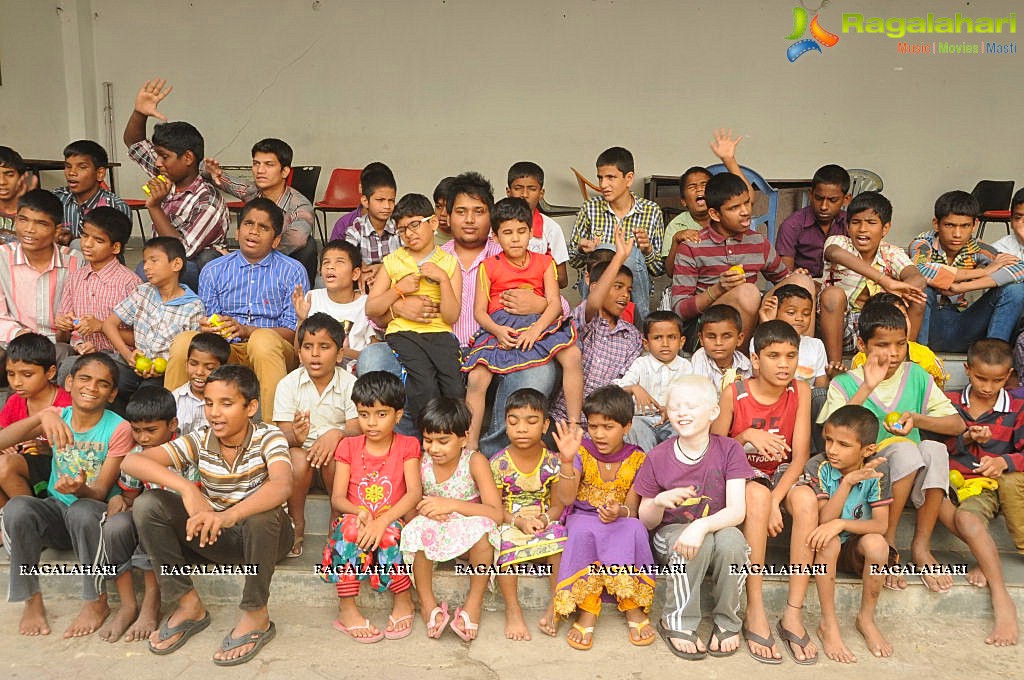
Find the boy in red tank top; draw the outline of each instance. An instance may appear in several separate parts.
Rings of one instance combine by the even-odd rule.
[[[811,412],[811,391],[806,383],[796,379],[800,339],[794,328],[784,321],[772,320],[760,325],[754,333],[751,359],[756,377],[726,386],[722,393],[719,416],[712,426],[711,433],[730,436],[742,444],[756,476],[746,484],[746,513],[744,535],[751,548],[751,571],[747,580],[747,610],[744,628],[749,654],[762,663],[777,664],[782,660],[764,608],[762,567],[764,563],[767,537],[779,535],[783,528],[782,504],[793,521],[790,551],[789,591],[786,610],[775,627],[794,661],[803,665],[816,663],[818,652],[803,623],[802,612],[805,594],[809,586],[812,555],[806,538],[817,525],[817,501],[809,488],[795,485],[809,457]]]

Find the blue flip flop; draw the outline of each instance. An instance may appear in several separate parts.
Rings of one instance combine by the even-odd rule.
[[[170,646],[159,650],[149,643],[149,650],[155,655],[168,655],[179,649],[193,636],[208,627],[212,621],[208,610],[203,618],[198,620],[186,620],[172,627],[168,626],[170,616],[161,624],[158,634],[158,639],[162,642],[180,633],[181,637]]]
[[[262,647],[274,638],[276,634],[275,624],[272,621],[266,631],[254,631],[243,635],[237,638],[231,636],[230,631],[225,637],[221,645],[221,651],[229,651],[248,644],[254,644],[253,648],[242,656],[232,659],[213,659],[214,663],[219,666],[232,666],[244,664],[256,656]]]

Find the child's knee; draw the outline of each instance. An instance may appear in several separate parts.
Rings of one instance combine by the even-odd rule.
[[[954,513],[954,523],[957,530],[964,538],[976,536],[987,529],[987,524],[984,519],[972,512],[960,509]]]
[[[772,497],[771,492],[762,484],[756,481],[748,481],[745,486],[746,508],[748,515],[755,514],[766,514],[770,508]]]
[[[795,484],[790,490],[787,495],[787,499],[792,516],[799,516],[811,513],[816,519],[818,511],[818,507],[817,499],[814,492],[809,486],[801,484]]]
[[[880,534],[867,534],[862,536],[859,542],[858,547],[864,557],[865,563],[876,564],[884,564],[888,562],[889,546],[884,536]]]
[[[761,292],[754,284],[748,283],[744,283],[732,290],[736,304],[740,307],[739,311],[743,314],[755,314],[760,307],[762,297]]]
[[[15,455],[0,455],[0,480],[12,479],[19,476],[27,478],[28,474],[28,467],[24,457],[21,455],[13,454]]]
[[[819,296],[819,304],[822,311],[834,315],[845,312],[847,304],[847,298],[845,293],[842,289],[835,286],[826,286],[821,292]]]
[[[728,564],[741,564],[746,561],[749,551],[749,547],[743,534],[735,527],[727,527],[705,537],[700,550],[713,549],[716,559]],[[709,540],[713,536],[713,542]]]

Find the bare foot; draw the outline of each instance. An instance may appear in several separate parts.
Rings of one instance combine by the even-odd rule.
[[[268,610],[264,609],[249,611],[244,611],[240,620],[230,634],[232,638],[239,638],[253,632],[259,632],[268,630],[270,624]],[[252,650],[256,643],[252,642],[230,650],[218,650],[213,656],[214,660],[226,660],[237,659]]]
[[[64,638],[80,637],[89,635],[99,628],[110,614],[106,596],[102,595],[97,600],[85,602],[77,617],[72,622],[65,631]]]
[[[967,581],[972,585],[981,588],[987,587],[988,583],[987,578],[979,566],[975,566],[969,570],[966,576]]]
[[[511,607],[506,607],[506,618],[505,635],[507,639],[517,641],[527,641],[531,640],[530,634],[521,609],[518,605]]]
[[[580,629],[592,628],[595,624],[598,617],[592,613],[581,610],[579,611],[575,625],[571,626],[567,635],[567,640],[578,645],[586,646],[592,644],[593,636],[592,632],[583,633]]]
[[[842,663],[856,663],[856,658],[853,652],[847,647],[842,639],[838,623],[828,624],[822,622],[817,629],[817,633],[823,645],[823,649],[825,654],[830,660]]]
[[[45,608],[41,593],[36,593],[30,599],[25,601],[25,607],[19,625],[19,634],[28,636],[49,635],[51,631],[46,618]]]
[[[864,617],[858,614],[856,621],[856,627],[864,639],[870,653],[877,657],[890,657],[893,653],[893,647],[885,638],[877,627],[873,619],[869,617]]]
[[[116,642],[121,637],[136,618],[138,611],[138,607],[123,604],[106,623],[99,629],[98,634],[99,638],[111,643]]]
[[[767,640],[771,635],[771,629],[766,614],[763,610],[754,612],[748,609],[745,621],[745,627],[748,631]],[[769,647],[759,644],[748,638],[747,637],[746,642],[752,654],[758,657],[766,659],[768,658],[781,659],[781,654],[776,645]]]
[[[986,644],[993,645],[998,647],[1016,645],[1019,637],[1016,605],[1005,591],[1000,594],[994,593],[992,598],[995,617],[993,629],[985,640]]]
[[[538,627],[540,631],[551,637],[557,636],[560,623],[560,618],[554,613],[554,606],[552,602],[538,622]]]
[[[794,607],[787,606],[782,619],[782,627],[800,638],[808,634],[802,619],[801,610]],[[818,653],[816,645],[808,635],[809,642],[803,649],[795,643],[790,643],[785,640],[781,640],[782,644],[789,644],[796,658],[800,661],[815,658]]]
[[[132,642],[145,640],[151,636],[153,632],[158,629],[159,623],[160,604],[159,599],[156,600],[155,606],[144,599],[140,613],[133,624],[129,627],[123,637],[124,642]]]
[[[922,574],[921,578],[924,584],[930,591],[944,593],[949,592],[953,584],[953,579],[951,575],[947,574]],[[930,566],[938,566],[938,562],[927,546],[916,546],[912,545],[911,550],[912,561],[919,567]]]
[[[631,640],[638,643],[649,639],[655,636],[655,630],[648,620],[648,623],[639,628],[629,627],[629,635]],[[628,622],[639,623],[648,618],[641,608],[639,607],[625,611],[625,617]]]

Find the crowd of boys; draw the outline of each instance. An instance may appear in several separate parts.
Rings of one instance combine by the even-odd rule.
[[[163,80],[143,85],[123,135],[131,157],[148,173],[146,207],[154,231],[134,272],[122,263],[132,227],[125,204],[105,186],[107,154],[95,141],[77,141],[64,148],[66,188],[40,190],[15,150],[0,151],[0,344],[10,396],[0,412],[0,491],[4,544],[11,556],[9,601],[25,603],[19,630],[28,636],[50,633],[37,577],[31,572],[45,546],[74,550],[80,563],[112,564],[122,607],[111,617],[103,578],[84,580],[82,610],[64,635],[148,641],[154,654],[172,653],[210,621],[189,576],[166,569],[198,559],[260,567],[245,580],[241,617],[214,658],[222,666],[246,662],[276,633],[266,608],[275,563],[302,554],[305,497],[315,477],[332,488],[334,452],[343,439],[361,433],[351,392],[357,375],[384,369],[402,377],[409,397],[398,431],[417,435],[414,414],[431,396],[463,397],[460,373],[448,359],[468,349],[479,326],[473,313],[480,263],[502,251],[492,236],[493,187],[476,172],[444,178],[431,196],[397,197],[397,181],[387,165],[372,162],[360,174],[361,207],[340,219],[321,248],[312,240],[312,205],[287,183],[293,152],[282,140],[263,139],[252,147],[254,182],[245,184],[224,174],[192,124],[167,121],[158,107],[171,91]],[[812,572],[791,574],[787,604],[772,629],[759,575],[729,575],[726,564],[765,563],[768,540],[791,524],[790,562],[812,566],[822,608],[818,634],[825,656],[846,663],[856,658],[841,636],[834,600],[836,569],[862,575],[865,586],[856,625],[872,655],[893,654],[873,615],[882,588],[907,588],[895,542],[907,502],[917,509],[910,558],[928,589],[946,593],[954,583],[931,551],[931,533],[939,521],[967,543],[979,563],[967,580],[990,590],[995,619],[988,644],[1016,644],[1017,616],[987,523],[1002,512],[1018,551],[1024,554],[1024,403],[1014,390],[1024,339],[1013,349],[1024,301],[1024,191],[1013,197],[1011,234],[990,247],[973,236],[980,210],[971,194],[951,190],[936,199],[933,223],[905,248],[887,241],[894,207],[877,191],[850,197],[850,174],[833,164],[815,172],[807,205],[782,222],[774,244],[751,227],[754,192],[736,159],[737,137],[719,130],[710,146],[727,172],[691,167],[680,178],[683,214],[665,226],[660,207],[632,193],[634,157],[620,146],[602,152],[595,163],[600,194],[583,205],[568,238],[540,209],[545,173],[533,162],[510,167],[506,192],[530,205],[530,251],[553,256],[559,288],[568,286],[567,264],[577,268],[583,300],[575,311],[560,301],[579,334],[585,395],[610,384],[626,391],[636,404],[625,438],[650,453],[636,487],[658,561],[692,567],[685,587],[671,587],[659,628],[673,654],[690,659],[733,653],[742,645],[760,663],[779,664],[784,650],[800,665],[819,658],[801,612]],[[505,446],[506,396],[527,385],[549,396],[555,414],[564,413],[556,362],[495,376],[481,449],[490,456]],[[716,578],[715,650],[699,639],[701,577],[705,570]],[[947,375],[932,351],[967,352],[967,386],[943,393]],[[540,314],[547,301],[531,289],[503,292],[500,302],[510,314]],[[239,216],[237,251],[227,251],[228,210],[218,188],[247,201]],[[146,570],[144,602],[134,596],[132,565]],[[650,309],[658,279],[667,280],[660,309]],[[159,622],[161,597],[177,604],[171,616]],[[305,267],[320,250],[318,273]],[[162,120],[146,138],[148,118]],[[745,580],[746,614],[738,615]]]

